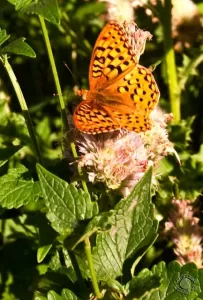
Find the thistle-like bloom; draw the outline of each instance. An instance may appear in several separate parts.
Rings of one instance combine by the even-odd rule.
[[[79,167],[82,167],[87,175],[90,182],[103,182],[111,189],[119,189],[124,196],[127,196],[131,190],[144,174],[149,166],[152,165],[156,168],[163,157],[170,153],[174,153],[173,145],[168,139],[166,128],[167,123],[170,118],[168,114],[164,114],[157,108],[152,114],[152,129],[146,132],[137,133],[124,130],[120,130],[119,132],[99,134],[100,135],[90,135],[78,133],[77,142],[79,150],[80,158],[78,162]]]
[[[194,217],[194,213],[193,208],[189,200],[172,200],[173,208],[169,216],[169,221],[165,223],[165,232],[172,240],[174,244],[174,252],[177,256],[177,260],[183,265],[189,262],[194,262],[199,269],[203,266],[202,261],[202,237],[203,231],[198,224],[199,220],[198,218]]]

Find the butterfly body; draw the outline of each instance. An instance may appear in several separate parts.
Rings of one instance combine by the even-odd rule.
[[[83,101],[76,107],[73,117],[75,125],[80,131],[91,134],[113,131],[123,128],[132,131],[139,132],[149,130],[151,126],[150,112],[155,108],[159,98],[159,91],[153,76],[148,69],[138,64],[136,56],[128,41],[125,31],[117,22],[111,22],[104,27],[97,40],[93,52],[90,64],[89,77],[90,90],[81,90],[77,93],[82,97]]]

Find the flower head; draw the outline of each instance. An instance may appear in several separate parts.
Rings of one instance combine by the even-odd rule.
[[[173,241],[174,245],[174,252],[177,256],[178,260],[182,265],[189,262],[194,262],[199,268],[203,266],[202,261],[202,236],[203,232],[199,225],[198,226],[199,219],[194,216],[194,212],[192,206],[188,200],[174,200],[172,201],[173,205],[173,209],[169,215],[169,221],[165,223],[165,233],[170,236]]]
[[[159,162],[162,158],[173,150],[173,145],[169,142],[166,127],[166,120],[169,120],[168,115],[164,115],[158,108],[153,114],[152,123],[152,129],[146,132],[139,133],[122,130],[112,133],[107,133],[96,135],[90,135],[78,133],[77,138],[77,143],[79,148],[80,158],[78,162],[79,167],[84,168],[90,182],[103,182],[111,189],[120,189],[121,193],[125,196],[130,192],[132,188],[140,179],[144,174],[149,166],[153,164],[155,168],[157,167]]]

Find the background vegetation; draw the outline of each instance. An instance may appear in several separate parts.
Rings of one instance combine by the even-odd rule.
[[[202,21],[203,1],[196,1],[196,7],[193,11],[188,1],[173,1],[173,9],[169,0],[153,2],[141,1],[139,6],[134,5],[136,1],[128,1],[136,22],[141,29],[149,30],[153,37],[152,41],[148,42],[140,63],[147,67],[161,61],[154,72],[161,94],[160,107],[169,113],[173,112],[174,120],[168,127],[169,137],[180,158],[181,166],[172,155],[163,159],[160,167],[161,175],[157,189],[153,194],[153,202],[156,208],[152,205],[150,193],[151,174],[150,170],[123,203],[115,193],[103,192],[104,188],[101,184],[95,185],[88,184],[89,194],[84,183],[70,184],[80,177],[73,172],[73,167],[64,156],[64,140],[67,134],[67,121],[79,101],[74,92],[76,88],[88,88],[88,70],[91,53],[98,34],[108,20],[122,15],[123,21],[130,16],[123,11],[117,15],[111,15],[112,6],[118,10],[119,4],[108,2],[71,0],[67,1],[43,0],[0,0],[0,180],[0,230],[1,234],[0,257],[0,299],[90,299],[94,297],[109,299],[178,299],[202,299],[202,214],[203,160],[203,64]],[[183,211],[175,209],[182,224],[172,223],[177,230],[167,237],[163,227],[170,215],[172,199],[188,201]],[[113,225],[120,233],[123,228],[115,216],[119,213],[132,229],[130,233],[126,230],[124,236],[129,242],[125,255],[119,247],[124,243],[122,234],[116,241],[109,238],[109,232]],[[181,253],[177,251],[177,239],[184,248],[186,243],[180,240],[183,235],[189,244],[193,242],[191,238],[195,236],[198,241],[193,245],[194,253],[184,257],[182,264],[172,262],[175,258],[181,263]],[[53,60],[47,55],[46,29],[47,28],[60,83],[53,77]],[[104,212],[98,204],[102,197],[107,202],[113,197],[116,204]],[[136,209],[137,219],[126,213],[135,197],[139,199]],[[184,274],[191,274],[187,279],[192,284],[180,289]],[[139,224],[143,224],[142,232],[138,232]],[[190,217],[185,213],[192,210]],[[184,224],[184,214],[188,222]],[[93,255],[93,268],[90,267]],[[70,148],[67,140],[66,150]],[[160,235],[157,239],[157,229]],[[181,8],[177,3],[182,2]]]

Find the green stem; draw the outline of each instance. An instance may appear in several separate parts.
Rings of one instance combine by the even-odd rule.
[[[39,162],[43,165],[43,161],[40,150],[37,140],[32,123],[32,122],[28,109],[26,102],[19,84],[12,68],[8,61],[7,56],[8,55],[4,55],[1,59],[6,70],[10,79],[14,89],[20,105],[28,130],[33,146],[35,152]]]
[[[96,274],[94,268],[92,256],[90,243],[89,238],[86,238],[84,242],[85,242],[85,251],[88,262],[91,278],[95,294],[97,298],[98,299],[102,299],[103,297],[101,293],[100,292],[98,284],[96,277]]]
[[[181,117],[181,100],[180,89],[178,83],[176,67],[174,50],[171,29],[171,9],[172,7],[171,0],[165,0],[164,3],[161,20],[162,21],[164,37],[165,58],[168,82],[169,95],[170,99],[171,111],[173,114],[174,118],[174,122],[176,122],[180,121]]]
[[[44,19],[43,17],[39,15],[39,18],[41,25],[44,37],[47,50],[51,66],[54,78],[55,84],[57,91],[58,96],[59,98],[61,109],[61,110],[65,110],[65,104],[63,99],[62,92],[58,76],[58,73],[56,67],[52,50],[49,38],[47,29],[45,23]],[[67,118],[66,119],[67,121]],[[68,125],[68,122],[67,123]]]
[[[66,111],[65,109],[65,105],[59,80],[58,73],[56,67],[54,58],[50,42],[48,33],[45,22],[43,17],[39,15],[39,18],[41,25],[44,37],[47,50],[51,66],[55,83],[56,88],[59,99],[61,110],[61,114],[63,122],[65,132],[69,132],[69,128]],[[75,159],[78,158],[74,142],[72,140],[72,136],[71,138],[69,134],[70,140],[70,144],[71,150]],[[88,189],[85,181],[83,180],[81,180],[83,187],[84,191],[88,193]],[[82,176],[82,172],[81,168],[78,168],[78,172],[80,176]]]

